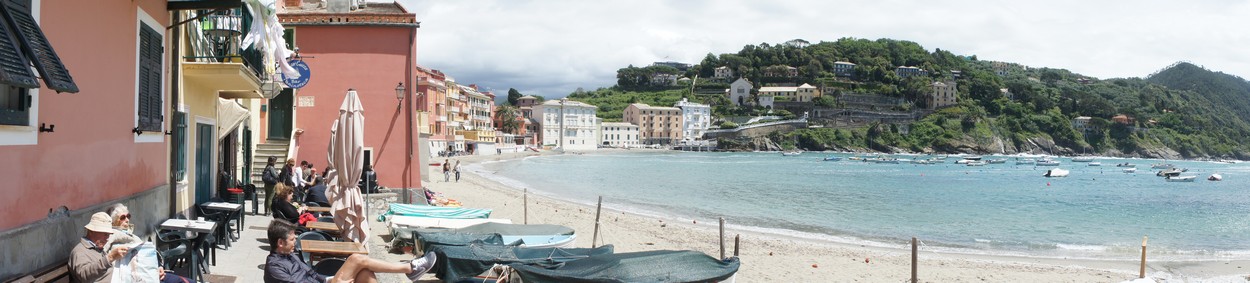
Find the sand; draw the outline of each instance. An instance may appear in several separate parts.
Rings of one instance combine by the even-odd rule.
[[[736,282],[904,282],[911,276],[910,246],[903,244],[896,248],[870,247],[752,232],[734,229],[732,225],[726,228],[726,254],[733,255],[733,236],[740,235],[740,257],[742,264]],[[1084,260],[940,253],[927,250],[922,246],[919,256],[918,276],[921,282],[1122,282],[1138,278],[1138,259],[1128,258],[1120,260]],[[717,219],[684,219],[673,217],[648,217],[615,210],[611,198],[604,201],[598,244],[613,244],[617,252],[625,252],[664,249],[697,250],[717,258],[720,253]],[[516,223],[524,223],[523,194],[521,188],[513,188],[477,175],[491,173],[466,171],[459,182],[443,182],[441,173],[435,173],[425,187],[462,202],[466,207],[495,209],[492,218],[507,218]],[[594,229],[595,207],[531,193],[528,198],[528,223],[567,225],[577,230],[576,247],[590,247]],[[1182,282],[1201,278],[1223,282],[1244,282],[1250,269],[1250,261],[1211,260],[1182,262],[1148,262],[1147,275],[1161,282]],[[462,168],[475,163],[545,154],[561,154],[548,151],[451,158],[462,162]]]

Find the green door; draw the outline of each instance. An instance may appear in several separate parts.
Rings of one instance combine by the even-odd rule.
[[[269,100],[268,111],[268,132],[267,139],[274,139],[285,140],[290,138],[290,132],[292,128],[293,119],[293,89],[286,88],[277,96]]]
[[[212,162],[214,142],[215,138],[214,129],[215,125],[200,123],[196,123],[195,162],[195,173],[196,179],[194,204],[206,202],[211,198],[214,176],[212,173],[214,164]]]

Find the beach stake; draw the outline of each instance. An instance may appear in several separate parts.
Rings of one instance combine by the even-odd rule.
[[[524,224],[528,225],[528,190],[527,187],[524,191],[523,204],[523,218]]]
[[[1148,237],[1143,235],[1142,250],[1140,269],[1139,278],[1144,278],[1145,276],[1146,264],[1146,250]]]
[[[918,282],[917,260],[918,254],[918,247],[917,245],[918,241],[916,237],[912,237],[911,245],[912,249],[911,262],[911,278],[910,282],[914,283]]]
[[[736,234],[735,236],[734,243],[734,248],[733,255],[736,257],[740,256],[739,255],[739,246],[740,234]]]
[[[599,196],[598,199],[595,221],[594,231],[592,239],[592,248],[596,248],[597,239],[599,234],[600,224],[600,216],[602,204],[602,196]]]
[[[720,252],[720,258],[722,259],[726,258],[725,255],[725,242],[724,231],[725,221],[723,217],[719,218]]]

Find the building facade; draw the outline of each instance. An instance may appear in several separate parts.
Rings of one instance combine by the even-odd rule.
[[[639,140],[642,144],[649,145],[668,145],[675,144],[683,138],[682,128],[683,124],[682,110],[675,107],[657,107],[639,103],[635,103],[627,106],[623,111],[623,121],[629,123],[639,126]]]
[[[751,105],[755,104],[752,98],[752,91],[754,88],[753,84],[745,78],[740,78],[733,82],[727,90],[728,97],[733,104],[737,106]]]
[[[600,144],[606,146],[622,148],[630,148],[639,146],[639,127],[630,123],[618,122],[601,123],[601,130],[602,134]]]
[[[566,150],[597,150],[599,138],[598,134],[600,130],[596,123],[597,119],[596,114],[598,107],[584,103],[565,99],[559,100],[549,100],[534,106],[532,114],[536,116],[541,128],[540,132],[542,145],[562,148]]]
[[[834,64],[834,70],[836,76],[844,77],[848,77],[852,76],[854,68],[856,64],[849,62],[840,61],[836,61]]]
[[[916,76],[924,76],[929,75],[927,71],[917,67],[911,66],[898,66],[895,71],[896,75],[902,78],[906,78]]]
[[[952,82],[935,82],[931,84],[932,90],[929,95],[925,98],[929,109],[935,109],[955,105],[957,102],[957,86],[955,82],[951,81]]]
[[[689,102],[685,97],[682,100],[675,103],[674,107],[681,109],[682,115],[682,128],[684,140],[697,140],[702,138],[704,132],[710,128],[711,124],[711,106],[704,104]]]
[[[734,76],[733,70],[726,66],[721,66],[714,69],[714,78],[718,79],[727,80]]]
[[[371,3],[366,7],[348,11],[331,11],[316,5],[286,6],[279,9],[278,18],[288,28],[287,32],[302,56],[315,58],[306,61],[314,75],[306,86],[294,91],[295,127],[303,133],[291,139],[297,149],[292,158],[310,162],[320,172],[327,164],[327,149],[330,143],[331,126],[338,117],[338,111],[348,90],[355,90],[364,109],[364,134],[365,160],[376,172],[379,186],[395,188],[419,187],[428,156],[417,153],[428,147],[421,139],[420,133],[421,115],[418,104],[428,105],[429,101],[421,101],[415,94],[431,92],[429,84],[424,90],[417,80],[418,68],[416,64],[418,23],[415,16],[398,3]]]
[[[759,90],[759,96],[772,96],[774,99],[784,97],[785,100],[797,102],[812,102],[815,98],[820,96],[820,91],[815,87],[808,84],[804,84],[797,87],[761,87]]]

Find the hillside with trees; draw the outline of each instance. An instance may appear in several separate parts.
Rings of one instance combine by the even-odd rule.
[[[824,94],[829,97],[851,94],[898,98],[908,102],[897,110],[928,109],[924,99],[934,82],[956,82],[959,104],[936,110],[910,123],[876,123],[850,128],[817,128],[774,134],[772,139],[781,146],[810,150],[842,150],[894,152],[1103,154],[1107,155],[1170,158],[1250,158],[1250,83],[1241,78],[1204,69],[1188,63],[1176,63],[1145,78],[1099,79],[1056,68],[1030,67],[1008,62],[985,61],[939,49],[929,51],[916,42],[887,39],[874,40],[845,38],[830,42],[745,45],[738,53],[711,54],[685,72],[668,66],[630,67],[619,69],[617,86],[570,94],[570,98],[600,106],[599,116],[607,121],[619,121],[623,106],[636,102],[667,106],[684,97],[713,106],[716,118],[769,113],[769,109],[733,106],[722,94],[729,81],[713,79],[716,67],[728,67],[736,77],[745,77],[758,86],[811,84],[834,91]],[[655,83],[650,78],[658,73],[692,79]],[[855,63],[851,73],[838,74],[834,67],[838,61]],[[894,70],[903,65],[925,70],[917,75],[902,75]],[[1085,131],[1073,127],[1073,118],[1090,117]],[[815,107],[834,107],[837,103],[824,99],[817,101]],[[797,68],[797,75],[784,74],[787,67]]]

